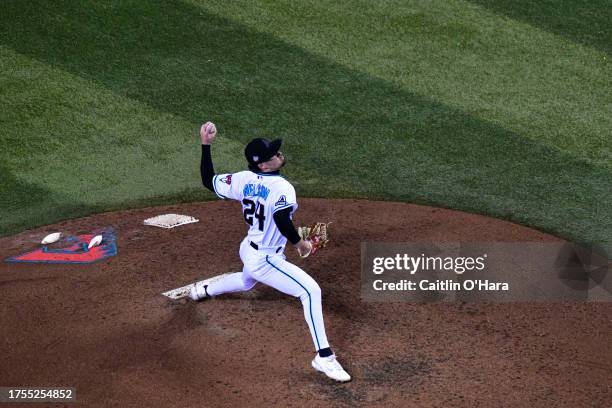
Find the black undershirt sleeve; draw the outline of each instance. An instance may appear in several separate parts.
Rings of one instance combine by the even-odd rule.
[[[286,237],[293,245],[297,244],[301,239],[297,231],[294,226],[290,216],[292,209],[291,207],[274,212],[273,216],[275,223],[282,235]]]
[[[213,178],[215,174],[211,156],[211,145],[202,145],[202,154],[200,168],[201,177],[203,185],[208,189],[214,192],[213,182]]]

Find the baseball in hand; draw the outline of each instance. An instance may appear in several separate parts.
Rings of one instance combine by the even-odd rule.
[[[201,142],[204,144],[209,144],[213,141],[215,137],[217,132],[216,127],[213,122],[205,122],[207,123],[203,124],[200,130]]]

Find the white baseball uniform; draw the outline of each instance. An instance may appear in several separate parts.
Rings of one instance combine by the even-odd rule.
[[[283,252],[287,241],[276,226],[273,216],[276,211],[292,208],[291,215],[298,209],[295,190],[289,182],[277,173],[256,173],[249,171],[242,171],[237,173],[214,175],[213,186],[216,194],[223,199],[233,199],[241,202],[245,221],[249,226],[248,233],[240,245],[240,257],[244,265],[243,272],[230,274],[218,281],[210,283],[207,289],[208,295],[214,296],[226,293],[250,290],[258,281],[285,293],[300,298],[316,351],[329,347],[325,331],[322,310],[321,289],[314,279],[297,266],[287,261]]]

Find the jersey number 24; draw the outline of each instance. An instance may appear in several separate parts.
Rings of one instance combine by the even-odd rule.
[[[265,212],[265,208],[263,204],[258,202],[253,201],[248,199],[243,199],[244,211],[244,218],[246,223],[253,226],[254,218],[258,220],[258,228],[261,232],[264,230]]]

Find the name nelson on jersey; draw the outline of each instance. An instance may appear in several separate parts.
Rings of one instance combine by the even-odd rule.
[[[270,192],[268,188],[260,184],[256,184],[248,183],[243,188],[243,195],[245,198],[250,197],[260,197],[266,200]]]

